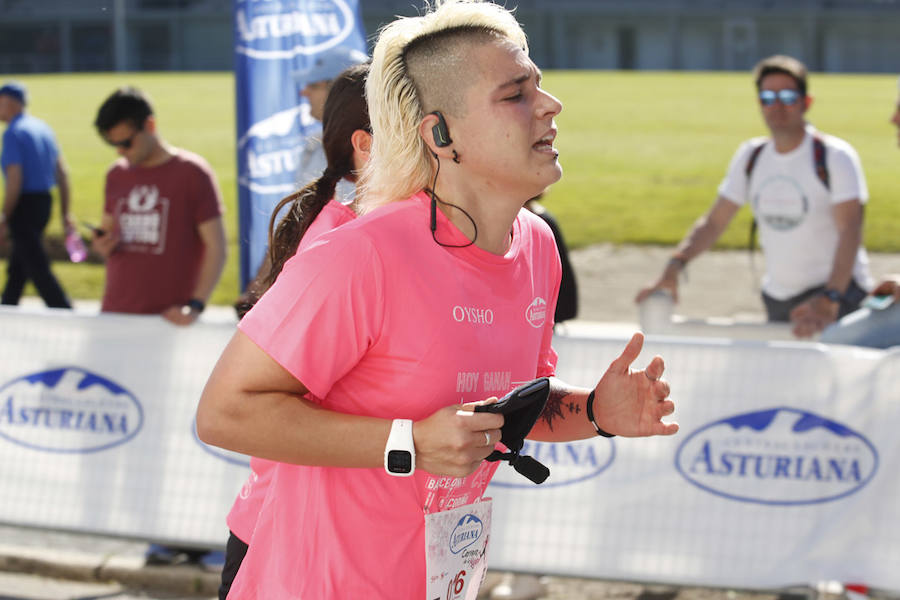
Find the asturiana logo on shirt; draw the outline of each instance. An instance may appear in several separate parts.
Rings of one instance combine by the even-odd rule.
[[[481,324],[492,325],[494,321],[494,314],[491,308],[465,307],[457,305],[452,308],[452,317],[457,322],[467,322],[475,324]]]
[[[529,306],[525,309],[525,318],[532,327],[539,328],[545,324],[547,313],[547,303],[542,297],[535,297]]]
[[[0,387],[0,436],[18,445],[41,451],[85,453],[103,450],[124,443],[134,437],[143,425],[143,409],[134,395],[116,382],[78,367],[63,367],[21,376]]]
[[[449,542],[449,546],[452,553],[457,554],[477,541],[481,536],[484,530],[484,526],[481,520],[473,514],[465,514],[460,520],[451,533]]]
[[[713,422],[697,430],[684,440],[676,453],[676,468],[689,482],[701,489],[729,499],[767,505],[798,505],[828,502],[850,495],[865,487],[874,476],[878,466],[878,451],[868,439],[844,425],[803,410],[781,407],[733,416]]]

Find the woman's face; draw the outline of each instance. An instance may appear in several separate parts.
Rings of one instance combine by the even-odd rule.
[[[465,108],[453,112],[460,116],[447,116],[449,131],[460,160],[461,173],[476,189],[520,197],[524,200],[536,196],[561,177],[562,171],[558,161],[558,151],[552,146],[557,132],[553,119],[562,110],[562,103],[540,87],[541,73],[524,51],[508,42],[498,41],[480,44],[471,49],[467,68],[474,79],[465,92]]]

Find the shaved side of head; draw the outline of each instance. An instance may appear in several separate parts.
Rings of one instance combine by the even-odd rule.
[[[474,49],[486,43],[507,41],[505,37],[497,31],[486,28],[456,28],[425,36],[410,44],[405,51],[405,60],[409,75],[414,84],[422,107],[423,115],[436,110],[457,117],[466,115],[465,96],[468,89],[480,76],[476,61],[471,58]]]

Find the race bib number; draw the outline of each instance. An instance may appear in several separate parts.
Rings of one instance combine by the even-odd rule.
[[[491,520],[492,501],[488,499],[449,510],[425,515],[426,571],[426,600],[475,600],[487,570],[487,551]]]

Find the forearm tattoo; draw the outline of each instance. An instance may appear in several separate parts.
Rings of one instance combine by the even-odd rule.
[[[583,409],[581,404],[568,397],[571,393],[568,387],[557,380],[551,378],[550,383],[550,391],[548,399],[540,418],[545,422],[550,430],[553,431],[555,419],[564,420],[571,414],[580,414]]]

